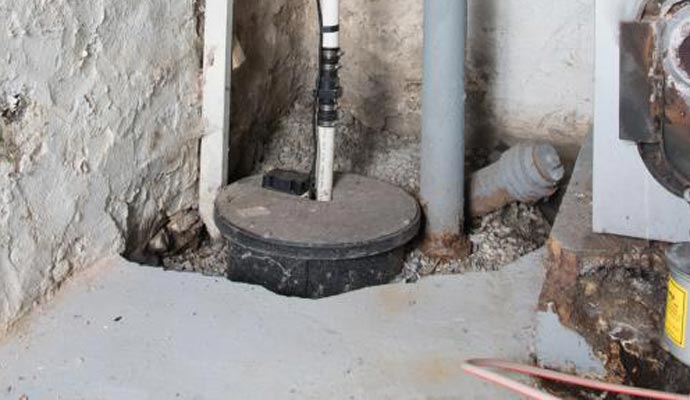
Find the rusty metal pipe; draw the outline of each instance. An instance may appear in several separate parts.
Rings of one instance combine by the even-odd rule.
[[[549,144],[537,143],[523,143],[515,146],[503,154],[499,161],[473,174],[470,180],[470,190],[469,207],[470,213],[473,217],[485,215],[514,202],[535,202],[551,195],[557,190],[557,186],[564,176],[565,171],[560,158],[555,148]]]
[[[467,0],[424,0],[424,58],[421,155],[421,181],[420,196],[426,212],[426,240],[423,249],[427,255],[442,258],[456,258],[467,254],[468,247],[463,233],[464,217],[464,160],[465,138],[464,132],[465,116],[465,57],[467,26]]]

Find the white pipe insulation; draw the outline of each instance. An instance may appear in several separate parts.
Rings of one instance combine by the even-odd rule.
[[[335,147],[335,135],[336,131],[334,118],[321,118],[321,111],[337,113],[337,105],[335,100],[329,104],[319,103],[319,110],[320,114],[317,131],[317,138],[316,185],[316,200],[323,202],[333,201]],[[324,86],[322,82],[324,69],[337,68],[339,66],[324,62],[324,55],[330,51],[338,57],[339,47],[339,0],[319,0],[321,4],[322,20],[321,32],[322,38],[320,60],[321,71],[319,89],[320,93]]]

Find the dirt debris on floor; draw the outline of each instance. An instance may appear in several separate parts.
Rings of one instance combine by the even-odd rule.
[[[457,274],[470,272],[495,271],[527,254],[531,253],[544,245],[550,232],[550,225],[536,206],[515,203],[475,221],[475,226],[471,229],[469,235],[473,248],[473,254],[468,259],[445,262],[440,262],[426,257],[417,249],[413,250],[408,256],[400,279],[411,283],[424,276],[438,274]]]
[[[690,369],[664,350],[661,344],[662,340],[668,271],[664,259],[664,244],[650,243],[646,248],[634,248],[609,263],[586,266],[578,275],[575,289],[563,295],[570,302],[566,325],[584,337],[597,355],[605,364],[607,372],[606,381],[675,393],[690,393]],[[603,399],[608,400],[629,399],[623,396],[579,390],[571,387],[549,383],[544,386],[563,399]]]
[[[668,270],[664,256],[665,245],[652,243],[647,247],[634,249],[604,265],[587,266],[580,271],[574,292],[567,295],[572,302],[568,324],[585,338],[605,362],[611,380],[636,386],[680,393],[690,392],[690,369],[671,356],[661,347],[667,290]]]
[[[128,259],[147,265],[155,265],[171,271],[200,273],[209,276],[227,276],[228,262],[225,242],[211,240],[196,209],[182,211],[163,220],[160,227],[144,248],[136,253],[128,255]]]
[[[191,272],[198,273],[209,276],[214,276],[223,277],[227,276],[229,266],[225,242],[214,242],[207,240],[198,249],[191,249],[181,254],[171,256],[163,258],[162,262],[164,269],[171,271],[184,272]]]

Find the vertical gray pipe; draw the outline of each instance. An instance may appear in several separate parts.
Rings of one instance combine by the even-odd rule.
[[[421,154],[421,199],[426,211],[426,239],[424,249],[428,255],[442,257],[462,256],[466,249],[463,231],[464,219],[464,165],[465,137],[464,133],[465,117],[465,55],[467,24],[467,0],[424,0],[424,63]]]

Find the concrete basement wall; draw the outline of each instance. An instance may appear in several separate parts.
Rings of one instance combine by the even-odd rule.
[[[245,174],[252,170],[254,161],[259,155],[261,141],[271,130],[276,119],[285,114],[296,98],[312,92],[316,75],[314,68],[316,41],[316,28],[315,0],[234,0],[235,32],[246,55],[246,60],[243,65],[233,72],[231,118],[231,145],[230,168],[234,176]]]
[[[469,8],[468,101],[468,121],[472,142],[488,138],[539,138],[562,144],[580,143],[591,128],[593,87],[594,0],[471,0]],[[375,0],[347,0],[341,2],[343,50],[345,54],[342,76],[346,91],[342,106],[367,126],[405,137],[417,137],[420,129],[422,59],[423,1]],[[271,122],[284,113],[296,96],[311,92],[314,79],[315,17],[313,0],[236,1],[237,30],[248,56],[248,63],[240,69],[234,80],[234,136],[242,149],[244,162],[255,156],[255,147],[247,139],[269,131]]]
[[[472,0],[470,4],[470,75],[471,79],[470,106],[471,118],[479,133],[486,128],[491,132],[515,137],[544,139],[557,143],[582,143],[591,129],[593,117],[594,65],[594,0]]]
[[[588,132],[592,121],[594,14],[594,0],[471,0],[469,4],[468,79],[468,117],[470,132],[476,136],[487,134],[528,138],[541,138],[557,142],[580,142]],[[344,107],[352,110],[366,125],[405,135],[418,135],[420,128],[422,57],[423,1],[406,1],[405,5],[393,0],[352,0],[343,2],[344,50],[347,54],[343,77],[347,90]]]
[[[104,256],[124,252],[129,240],[145,235],[155,221],[168,214],[195,206],[198,163],[198,140],[201,134],[198,45],[192,0],[94,0],[84,3],[67,0],[0,0],[0,115],[0,331],[71,274]]]

